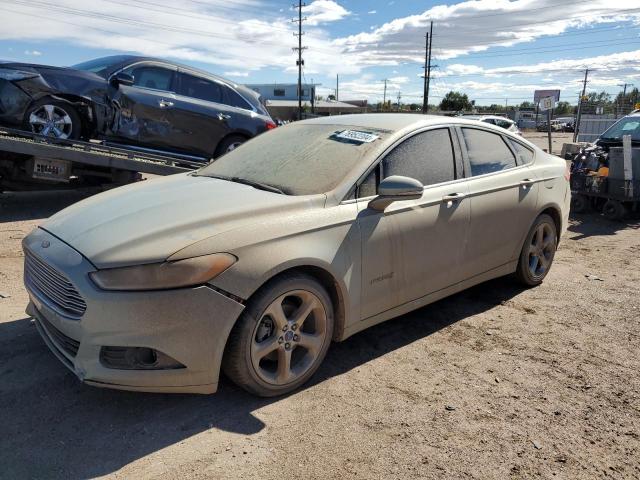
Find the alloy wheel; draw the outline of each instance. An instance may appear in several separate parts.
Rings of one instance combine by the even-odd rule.
[[[274,386],[282,386],[294,382],[311,369],[321,354],[327,335],[327,315],[320,299],[314,294],[305,290],[295,290],[282,295],[273,301],[264,312],[254,331],[250,347],[251,362],[255,372],[262,381]]]
[[[553,258],[556,240],[554,231],[548,223],[541,223],[534,233],[529,246],[528,256],[529,270],[533,277],[539,277],[543,275],[549,268]]]
[[[63,139],[68,139],[73,131],[73,123],[69,114],[62,108],[56,105],[46,104],[39,107],[30,114],[29,119],[29,123],[33,132],[40,135]]]
[[[234,150],[242,144],[244,142],[234,142],[230,144],[227,149],[227,153],[232,151]]]

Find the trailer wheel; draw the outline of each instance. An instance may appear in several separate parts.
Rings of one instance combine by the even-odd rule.
[[[620,220],[625,217],[627,212],[626,208],[622,202],[615,200],[608,199],[603,207],[603,213],[605,217],[611,220]]]
[[[39,135],[61,139],[80,139],[82,129],[80,116],[75,109],[66,103],[51,99],[44,99],[37,102],[30,108],[25,117],[24,122],[25,129]]]
[[[582,194],[578,194],[571,197],[571,211],[575,213],[584,213],[590,211],[590,198]]]

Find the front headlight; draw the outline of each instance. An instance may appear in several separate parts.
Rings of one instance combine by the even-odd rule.
[[[188,259],[152,264],[102,270],[90,273],[90,278],[100,288],[106,290],[122,290],[126,291],[141,290],[158,290],[191,286],[205,283],[223,272],[236,262],[236,257],[227,253],[218,253]]]

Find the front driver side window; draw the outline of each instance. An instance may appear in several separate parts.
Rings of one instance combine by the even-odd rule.
[[[134,77],[134,85],[141,87],[164,91],[172,91],[172,87],[173,71],[159,66],[143,65],[129,67],[123,71]]]
[[[455,180],[454,152],[448,127],[418,133],[407,139],[391,151],[383,160],[383,174],[384,178],[394,175],[400,175],[416,179],[426,186]]]

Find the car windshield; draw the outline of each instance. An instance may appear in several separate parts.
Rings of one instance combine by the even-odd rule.
[[[72,66],[73,69],[88,71],[104,77],[106,77],[107,73],[111,70],[111,67],[125,61],[127,57],[123,56],[109,56],[83,62]]]
[[[380,141],[389,135],[389,131],[354,126],[296,123],[280,127],[263,134],[233,150],[197,172],[198,175],[243,180],[276,188],[289,195],[304,195],[324,193],[333,189],[360,163],[380,147]]]
[[[623,135],[631,135],[632,140],[640,140],[640,116],[634,116],[621,119],[621,120],[613,125],[601,135],[601,139],[609,139],[622,140]]]

